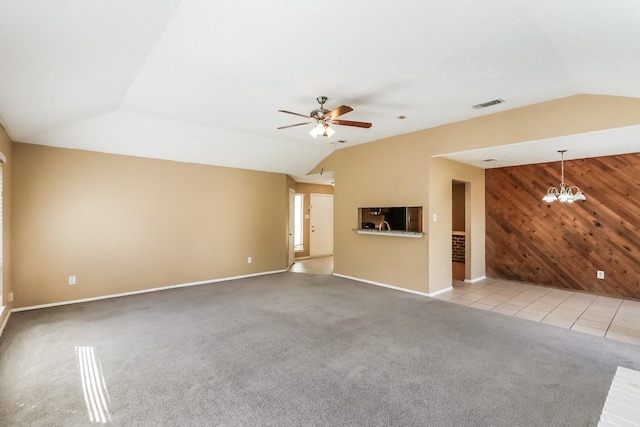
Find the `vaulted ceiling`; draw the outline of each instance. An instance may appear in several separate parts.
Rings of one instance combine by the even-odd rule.
[[[123,0],[0,0],[0,121],[15,141],[62,147],[286,173],[301,177],[335,149],[585,92],[640,98],[640,3],[636,0],[491,0],[407,1],[367,0],[339,1]],[[335,126],[336,135],[328,139],[313,139],[307,133],[311,125],[279,130],[275,128],[305,120],[277,111],[281,109],[307,114],[317,106],[316,97],[326,94],[328,110],[344,104],[355,109],[341,118],[374,123],[370,129]],[[470,106],[500,97],[507,102],[479,111]],[[637,128],[625,130],[623,138],[635,138],[640,132]]]

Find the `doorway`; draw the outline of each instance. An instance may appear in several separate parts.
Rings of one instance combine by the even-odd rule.
[[[452,227],[451,236],[452,258],[452,279],[463,281],[467,278],[466,272],[467,256],[467,246],[466,241],[467,231],[467,199],[469,192],[469,184],[471,183],[453,180],[452,183]]]
[[[289,192],[288,209],[289,213],[288,222],[288,267],[290,267],[295,261],[295,250],[294,237],[295,215],[295,191],[293,188],[289,188]]]
[[[322,194],[310,193],[310,257],[328,256],[333,254],[333,195],[327,194]]]
[[[331,275],[333,272],[333,256],[325,256],[321,257],[312,258],[301,260],[296,260],[295,264],[290,267],[289,271],[296,273],[303,273],[325,275]]]

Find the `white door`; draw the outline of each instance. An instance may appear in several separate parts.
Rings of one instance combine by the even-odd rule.
[[[333,195],[321,194],[310,194],[310,257],[332,255],[333,253]]]
[[[289,207],[288,230],[288,265],[289,267],[294,263],[295,259],[294,236],[294,217],[295,213],[294,206],[295,194],[295,190],[289,187]]]

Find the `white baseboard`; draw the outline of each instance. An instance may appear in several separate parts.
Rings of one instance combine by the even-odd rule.
[[[449,287],[445,288],[428,294],[429,297],[434,297],[443,293],[454,290],[452,286]]]
[[[213,283],[225,281],[235,280],[252,277],[286,272],[288,270],[277,270],[275,271],[271,271],[244,275],[217,279],[186,283],[166,286],[122,293],[108,295],[74,300],[25,307],[15,308],[11,310],[14,312],[25,311],[58,306],[80,303],[120,297],[140,294],[165,290]]]
[[[465,279],[464,282],[469,283],[475,283],[479,281],[485,280],[486,278],[486,276],[481,276],[481,277],[473,279]]]
[[[334,276],[340,277],[348,279],[365,283],[371,284],[396,290],[410,293],[423,296],[429,296],[431,295],[423,292],[416,291],[409,289],[399,287],[382,283],[359,278],[355,277],[348,276],[336,273],[333,273]]]

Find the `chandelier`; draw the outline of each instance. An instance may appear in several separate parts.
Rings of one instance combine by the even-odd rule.
[[[566,186],[564,180],[564,153],[568,150],[558,150],[561,155],[561,172],[562,170],[560,189],[554,187],[550,187],[547,191],[547,193],[542,199],[542,201],[549,203],[556,201],[563,203],[571,203],[575,201],[583,201],[587,199],[577,186]]]

